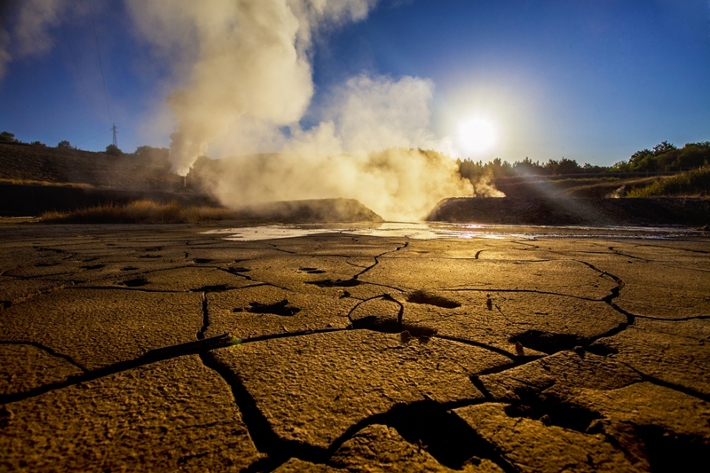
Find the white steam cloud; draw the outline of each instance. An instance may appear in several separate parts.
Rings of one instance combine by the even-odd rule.
[[[11,61],[12,57],[8,50],[8,46],[10,42],[10,36],[6,29],[0,24],[0,79],[4,78],[7,68],[7,64]]]
[[[238,207],[262,201],[338,197],[355,198],[388,219],[421,218],[440,198],[468,194],[469,185],[459,178],[455,162],[440,153],[421,149],[450,150],[445,141],[436,141],[430,130],[430,106],[434,85],[430,80],[411,77],[355,76],[333,91],[318,111],[310,109],[314,90],[312,64],[313,40],[347,23],[365,19],[378,0],[124,0],[139,35],[146,39],[155,57],[171,65],[177,85],[166,99],[177,123],[171,136],[170,159],[174,173],[187,176],[199,156],[208,153],[226,158],[202,176],[210,184],[212,192],[227,205]],[[0,4],[0,80],[11,60],[44,54],[53,48],[52,29],[71,14],[85,15],[92,6],[89,1],[47,0],[24,0]],[[304,131],[299,124],[307,112],[322,119],[319,124]],[[278,154],[243,157],[269,151]]]
[[[197,157],[206,152],[208,144],[222,138],[230,131],[249,130],[253,141],[262,141],[263,136],[276,135],[279,127],[296,125],[306,112],[313,94],[312,70],[308,55],[313,32],[343,22],[364,18],[372,2],[364,0],[329,1],[325,0],[300,1],[296,0],[209,0],[197,2],[190,0],[129,0],[130,9],[141,32],[149,41],[165,50],[187,55],[187,61],[194,61],[184,87],[170,94],[168,101],[178,120],[177,130],[171,137],[171,162],[176,173],[186,176]]]
[[[199,156],[218,150],[225,156],[215,168],[200,171],[213,193],[226,204],[237,207],[261,201],[337,197],[355,198],[390,220],[420,218],[443,197],[468,194],[470,185],[458,177],[456,163],[441,153],[420,151],[416,148],[443,149],[430,132],[430,105],[433,89],[432,81],[411,77],[400,78],[356,76],[334,91],[320,113],[321,123],[305,131],[298,124],[309,109],[314,92],[312,73],[312,38],[346,23],[364,19],[377,0],[175,0],[128,0],[129,9],[140,32],[155,49],[155,54],[172,62],[181,84],[167,99],[178,123],[171,137],[170,158],[174,172],[186,176]],[[279,152],[271,155],[245,156],[266,151]]]
[[[68,6],[67,0],[24,0],[17,3],[17,12],[13,11],[14,4],[10,2],[0,7],[0,14],[5,22],[14,16],[13,27],[0,25],[0,79],[4,77],[8,64],[13,60],[42,55],[53,48],[53,41],[49,33],[50,28],[59,24],[62,14]]]

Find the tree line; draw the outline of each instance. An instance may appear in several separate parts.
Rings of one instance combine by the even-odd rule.
[[[586,163],[581,165],[575,160],[564,158],[557,160],[550,159],[546,162],[534,161],[527,157],[522,160],[511,163],[497,158],[489,162],[474,161],[469,158],[458,161],[460,175],[465,178],[476,179],[484,175],[503,177],[524,175],[555,176],[574,174],[590,174],[632,172],[661,172],[684,171],[700,168],[710,163],[710,141],[689,143],[679,148],[665,140],[651,149],[643,149],[632,154],[628,161],[621,161],[609,166],[602,166]],[[148,146],[139,146],[134,153],[126,155],[140,159],[163,164],[168,164],[168,149]],[[16,139],[14,134],[3,130],[0,134],[0,142],[46,146],[42,142],[23,143]],[[106,147],[105,153],[114,156],[121,156],[125,154],[116,146],[111,144]],[[61,140],[56,147],[60,149],[78,149],[65,140]]]
[[[469,158],[459,161],[459,172],[462,177],[474,179],[484,175],[489,175],[495,177],[504,177],[524,175],[555,176],[574,174],[590,174],[632,172],[662,172],[685,171],[699,168],[710,163],[710,141],[694,143],[689,143],[679,148],[669,142],[665,141],[650,150],[646,149],[635,152],[628,161],[621,161],[609,166],[594,165],[587,163],[580,165],[577,161],[564,158],[557,160],[550,159],[546,162],[533,161],[527,157],[521,161],[516,161],[512,164],[499,158],[485,163],[479,160],[475,162]]]
[[[148,146],[138,146],[134,153],[124,153],[120,148],[113,144],[109,144],[105,149],[104,153],[113,156],[121,156],[132,157],[148,161],[167,164],[169,151],[167,148],[160,148]],[[12,143],[14,144],[47,147],[47,145],[39,141],[35,141],[28,143],[16,139],[14,134],[3,130],[0,134],[0,143]],[[63,140],[57,143],[55,148],[65,150],[79,150],[79,148],[73,145],[67,140]]]

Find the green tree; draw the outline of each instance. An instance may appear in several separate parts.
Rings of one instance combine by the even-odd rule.
[[[57,148],[62,149],[73,149],[69,141],[67,140],[63,140],[58,143]]]
[[[681,149],[677,159],[677,166],[680,168],[685,170],[693,168],[698,168],[710,162],[710,142],[699,142],[697,143],[688,143]]]
[[[625,161],[620,161],[616,163],[615,163],[609,168],[607,169],[611,172],[627,172],[631,171],[630,163]]]
[[[639,170],[647,162],[654,157],[654,152],[648,149],[643,149],[632,154],[629,160],[629,168],[634,171]]]
[[[169,149],[165,148],[158,148],[145,145],[143,146],[139,146],[134,153],[134,156],[142,161],[156,164],[164,166],[169,166]]]
[[[554,175],[557,168],[559,164],[559,161],[551,159],[548,159],[548,162],[543,165],[544,174],[549,175]]]
[[[15,136],[14,134],[6,131],[4,131],[0,133],[0,142],[14,142],[16,141]]]
[[[669,152],[673,150],[676,150],[678,148],[676,146],[666,141],[663,141],[663,142],[657,145],[653,148],[653,154],[656,156]]]
[[[573,174],[580,173],[582,169],[579,165],[576,160],[571,160],[563,157],[558,163],[553,172],[554,174],[558,175],[569,174]]]
[[[111,144],[106,147],[106,149],[105,153],[109,155],[115,156],[119,156],[123,155],[123,152],[116,146],[112,144]]]
[[[525,157],[522,161],[516,161],[513,165],[514,172],[517,174],[530,175],[539,175],[544,173],[543,166],[537,161],[533,162],[529,157]]]

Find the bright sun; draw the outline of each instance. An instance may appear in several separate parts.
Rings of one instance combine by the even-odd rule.
[[[457,140],[463,151],[475,155],[482,155],[494,150],[498,142],[498,132],[495,126],[490,120],[480,117],[475,117],[462,122],[458,126]]]

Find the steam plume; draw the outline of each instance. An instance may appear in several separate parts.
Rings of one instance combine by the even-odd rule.
[[[8,2],[0,7],[0,14],[3,23],[16,16],[12,30],[9,30],[9,25],[0,25],[0,79],[4,76],[8,63],[13,60],[31,56],[37,56],[48,52],[53,46],[53,41],[48,30],[59,23],[61,15],[68,5],[67,0],[25,0],[21,2]],[[18,12],[13,15],[15,8]]]
[[[338,1],[236,0],[211,0],[196,2],[189,0],[159,0],[151,2],[132,0],[128,3],[141,32],[156,45],[195,55],[190,74],[184,86],[170,95],[168,100],[178,120],[177,130],[171,137],[171,162],[176,173],[185,176],[197,157],[206,152],[207,144],[222,137],[231,130],[251,130],[276,139],[278,127],[296,124],[305,113],[314,92],[308,55],[313,28],[364,17],[371,2],[363,0]],[[197,45],[198,51],[189,51],[192,45]]]
[[[412,77],[401,78],[356,76],[331,93],[328,105],[319,110],[322,122],[305,131],[298,124],[309,108],[314,91],[311,62],[313,38],[320,33],[366,17],[376,0],[153,0],[127,0],[139,30],[159,54],[173,63],[181,85],[167,99],[178,123],[171,137],[170,157],[173,172],[186,176],[199,156],[221,150],[222,156],[246,155],[268,151],[280,153],[267,157],[222,159],[218,172],[207,177],[215,194],[227,205],[237,206],[267,200],[336,197],[356,198],[387,218],[420,218],[442,197],[467,194],[467,186],[457,176],[455,163],[440,153],[424,152],[411,148],[442,148],[429,131],[430,107],[433,85],[429,80]]]
[[[473,197],[505,197],[506,195],[502,192],[498,190],[492,181],[494,177],[490,171],[476,178],[469,179],[473,187]]]
[[[138,31],[147,40],[157,58],[167,61],[173,67],[176,83],[167,100],[177,122],[171,137],[170,158],[173,171],[185,177],[199,156],[208,153],[218,157],[239,155],[243,158],[222,159],[218,173],[203,173],[216,196],[227,204],[236,207],[260,201],[336,197],[356,198],[387,218],[420,218],[442,197],[467,194],[467,188],[457,175],[455,163],[440,153],[416,148],[445,150],[446,144],[435,139],[429,130],[430,104],[434,85],[431,81],[414,77],[355,76],[331,92],[321,110],[309,110],[314,92],[312,61],[314,39],[342,25],[365,19],[378,0],[134,0],[125,0]],[[26,0],[0,4],[0,79],[9,61],[46,53],[54,46],[50,31],[69,13],[86,14],[90,3],[64,0]],[[307,111],[322,118],[319,125],[303,131],[299,123]],[[263,151],[279,152],[268,157],[244,158]],[[12,17],[12,29],[6,20]]]

